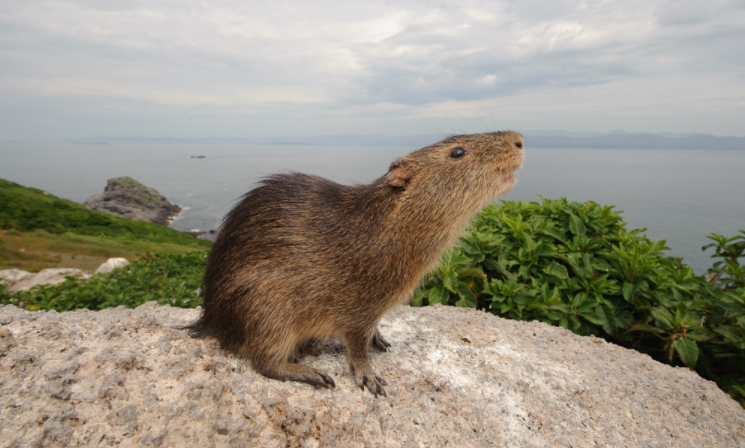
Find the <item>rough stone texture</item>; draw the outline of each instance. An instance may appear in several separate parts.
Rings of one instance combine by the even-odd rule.
[[[115,269],[123,267],[128,265],[129,261],[124,258],[110,258],[96,269],[95,274],[103,274],[112,272]]]
[[[181,209],[176,205],[172,204],[153,188],[147,187],[128,177],[121,177],[108,180],[104,193],[92,196],[85,202],[85,207],[114,215],[119,217],[165,225],[171,217],[179,213]]]
[[[151,302],[133,311],[120,308],[96,312],[85,310],[67,313],[26,312],[12,306],[0,307],[0,446],[94,446],[151,447],[160,446],[354,447],[623,446],[668,447],[700,446],[719,447],[745,446],[745,411],[711,382],[701,379],[692,371],[659,364],[647,356],[596,339],[579,337],[568,331],[539,323],[523,323],[500,319],[478,311],[440,307],[417,309],[402,307],[393,311],[381,322],[381,332],[393,345],[388,353],[372,352],[372,365],[388,382],[388,398],[374,396],[355,387],[346,362],[343,344],[332,340],[300,360],[333,375],[337,388],[321,391],[304,384],[265,380],[240,361],[220,350],[214,340],[194,340],[178,328],[197,317],[197,311],[155,306]]]
[[[0,277],[1,281],[10,292],[22,291],[26,291],[37,285],[56,285],[65,281],[66,276],[82,275],[80,277],[86,279],[91,277],[90,273],[74,268],[51,268],[42,270],[38,273],[33,273],[18,269],[0,270]]]

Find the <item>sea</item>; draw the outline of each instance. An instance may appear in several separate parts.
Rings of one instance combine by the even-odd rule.
[[[109,178],[128,176],[157,190],[170,201],[182,207],[183,211],[170,225],[181,231],[204,231],[217,228],[222,218],[240,198],[262,178],[273,173],[302,172],[322,176],[342,184],[367,183],[386,173],[391,161],[416,149],[412,147],[374,146],[214,145],[114,144],[98,145],[46,144],[1,144],[0,149],[0,178],[44,190],[54,195],[81,203],[91,196],[102,192]],[[745,150],[533,149],[527,146],[523,168],[516,174],[517,184],[500,199],[541,202],[538,194],[551,199],[566,198],[572,201],[594,201],[602,205],[613,205],[627,223],[627,229],[645,228],[644,234],[654,240],[667,240],[668,255],[682,258],[701,275],[713,264],[712,249],[703,252],[701,247],[711,242],[707,237],[711,232],[734,237],[745,225]]]

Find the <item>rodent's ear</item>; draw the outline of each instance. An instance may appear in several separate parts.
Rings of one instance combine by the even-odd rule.
[[[401,187],[406,188],[408,185],[411,178],[410,169],[410,162],[402,157],[394,161],[390,166],[389,171],[386,177],[390,185],[397,187]]]

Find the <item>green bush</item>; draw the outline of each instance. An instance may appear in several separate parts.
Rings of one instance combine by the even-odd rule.
[[[192,308],[202,304],[199,290],[206,265],[207,251],[192,251],[184,254],[163,254],[147,255],[127,266],[102,275],[97,275],[87,280],[82,280],[77,276],[67,277],[64,283],[53,286],[36,286],[29,291],[10,294],[0,284],[0,303],[20,306],[28,310],[55,310],[60,312],[84,308],[94,310],[98,310],[122,305],[131,309],[150,301],[156,301],[160,304],[186,308]]]
[[[24,187],[15,183],[0,179],[0,229],[13,229],[24,232],[43,230],[53,234],[69,233],[127,240],[139,240],[199,247],[208,247],[212,244],[208,240],[196,239],[189,235],[164,226],[116,217],[99,211],[89,210],[81,204],[59,198],[37,189]]]
[[[482,309],[506,318],[528,321],[537,320],[569,329],[580,335],[594,335],[650,355],[657,360],[694,369],[745,404],[745,268],[737,263],[745,248],[745,234],[731,238],[711,235],[716,251],[714,257],[721,258],[710,271],[709,279],[694,275],[693,270],[678,259],[663,255],[665,241],[654,242],[639,234],[646,229],[627,231],[624,222],[612,206],[543,199],[543,204],[506,201],[485,208],[461,239],[458,247],[446,255],[437,269],[423,280],[412,301],[413,306],[440,304]]]

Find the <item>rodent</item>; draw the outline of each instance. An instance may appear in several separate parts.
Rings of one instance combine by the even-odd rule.
[[[478,211],[516,183],[512,174],[523,165],[523,136],[511,131],[452,136],[394,161],[385,175],[367,185],[344,186],[320,177],[297,173],[269,175],[227,214],[209,256],[202,288],[204,301],[201,317],[188,327],[193,337],[215,336],[224,349],[249,360],[256,371],[270,378],[305,382],[317,387],[335,388],[333,378],[309,366],[292,362],[299,347],[308,342],[338,336],[345,340],[352,374],[358,387],[384,396],[386,381],[375,374],[369,362],[368,347],[384,350],[390,345],[377,330],[379,320],[389,309],[409,299],[422,277],[435,266],[444,251],[450,248]]]

